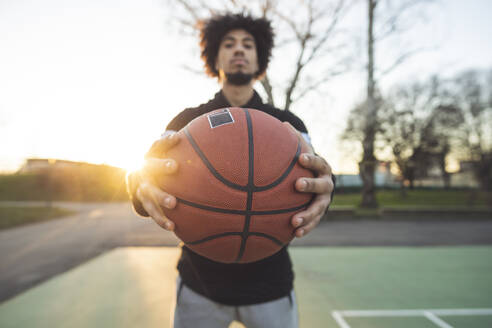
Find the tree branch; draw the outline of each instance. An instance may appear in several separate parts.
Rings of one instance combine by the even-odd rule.
[[[181,4],[188,13],[192,16],[196,23],[197,22],[201,19],[197,13],[197,9],[190,5],[188,1],[184,0],[175,0],[180,4]]]
[[[315,90],[325,83],[337,76],[347,72],[348,69],[342,69],[344,70],[332,71],[328,73],[323,74],[323,78],[317,80],[301,90],[295,99],[292,100],[292,104],[293,103],[304,97],[304,96],[310,92]]]
[[[434,50],[434,48],[418,48],[413,50],[412,50],[401,55],[395,60],[393,64],[392,64],[382,71],[379,75],[375,80],[379,80],[382,77],[388,74],[404,62],[417,53],[427,50]]]
[[[324,33],[322,38],[313,46],[310,56],[307,58],[306,63],[310,62],[314,57],[319,50],[326,42],[330,36],[331,36],[341,17],[341,12],[344,7],[344,0],[340,0],[334,10],[333,14],[330,14],[333,18],[330,24]],[[320,20],[323,16],[319,16]]]
[[[268,99],[268,103],[272,105],[273,106],[275,106],[274,102],[273,93],[273,88],[270,82],[267,73],[262,80],[260,82],[267,95]]]

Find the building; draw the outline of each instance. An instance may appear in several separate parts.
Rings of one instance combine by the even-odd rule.
[[[394,188],[400,186],[400,182],[398,181],[398,177],[391,172],[390,167],[391,162],[379,162],[375,172],[375,186],[382,188]],[[336,174],[337,182],[337,187],[362,187],[362,180],[359,174]]]
[[[34,173],[50,168],[69,168],[80,167],[84,165],[95,165],[91,164],[66,160],[53,159],[31,158],[27,159],[23,166],[18,170],[18,173]]]

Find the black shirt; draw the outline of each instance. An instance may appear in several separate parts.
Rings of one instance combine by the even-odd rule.
[[[275,300],[289,295],[293,287],[294,274],[292,268],[292,262],[285,246],[280,251],[269,257],[253,263],[238,263],[226,264],[213,261],[202,256],[183,246],[181,255],[177,267],[181,277],[182,283],[194,291],[216,302],[234,306],[256,304]],[[232,107],[220,90],[210,101],[195,108],[187,108],[175,117],[167,126],[167,130],[179,131],[193,119],[212,110],[228,107]],[[288,122],[299,131],[307,134],[307,129],[302,121],[291,112],[278,109],[268,104],[264,104],[259,95],[255,92],[251,99],[244,105],[239,107],[257,109],[267,113],[282,121]],[[146,214],[141,205],[136,203],[133,196],[135,208],[140,214]]]
[[[187,108],[180,113],[168,124],[167,129],[177,131],[181,129],[195,118],[201,115],[220,108],[232,107],[227,100],[221,91],[215,94],[214,98],[206,103],[194,108]],[[238,107],[257,109],[269,114],[284,122],[288,122],[296,129],[301,132],[307,133],[307,130],[304,124],[296,115],[289,111],[281,110],[263,102],[255,90],[252,97],[246,104]]]

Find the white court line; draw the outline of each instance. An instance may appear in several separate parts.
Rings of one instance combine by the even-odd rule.
[[[422,316],[427,318],[441,328],[454,328],[437,316],[469,316],[488,315],[492,315],[492,309],[419,309],[417,310],[359,310],[337,311],[332,311],[332,316],[341,328],[350,328],[350,327],[343,317],[405,317]]]
[[[332,314],[333,317],[340,327],[341,328],[350,328],[350,327],[346,321],[344,320],[342,315],[341,315],[339,311],[333,311]]]
[[[453,328],[452,326],[448,324],[438,317],[431,312],[424,312],[425,317],[426,317],[431,321],[441,328]]]
[[[435,314],[441,316],[465,316],[472,315],[470,316],[479,315],[492,315],[492,309],[443,309],[439,310],[428,310]]]
[[[492,309],[418,309],[414,310],[362,310],[338,311],[342,316],[347,317],[376,317],[383,316],[381,317],[390,316],[398,317],[403,316],[423,316],[425,312],[430,312],[436,315],[441,316],[451,316],[484,315],[492,315]]]

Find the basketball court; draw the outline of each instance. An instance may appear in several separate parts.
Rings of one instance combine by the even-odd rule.
[[[443,327],[466,328],[492,327],[492,246],[475,247],[290,247],[296,274],[296,289],[299,305],[301,327],[353,328],[372,327]],[[176,273],[175,264],[180,251],[174,247],[130,247],[114,249],[0,304],[0,327],[168,327],[174,298]],[[238,323],[231,327],[242,327]]]

